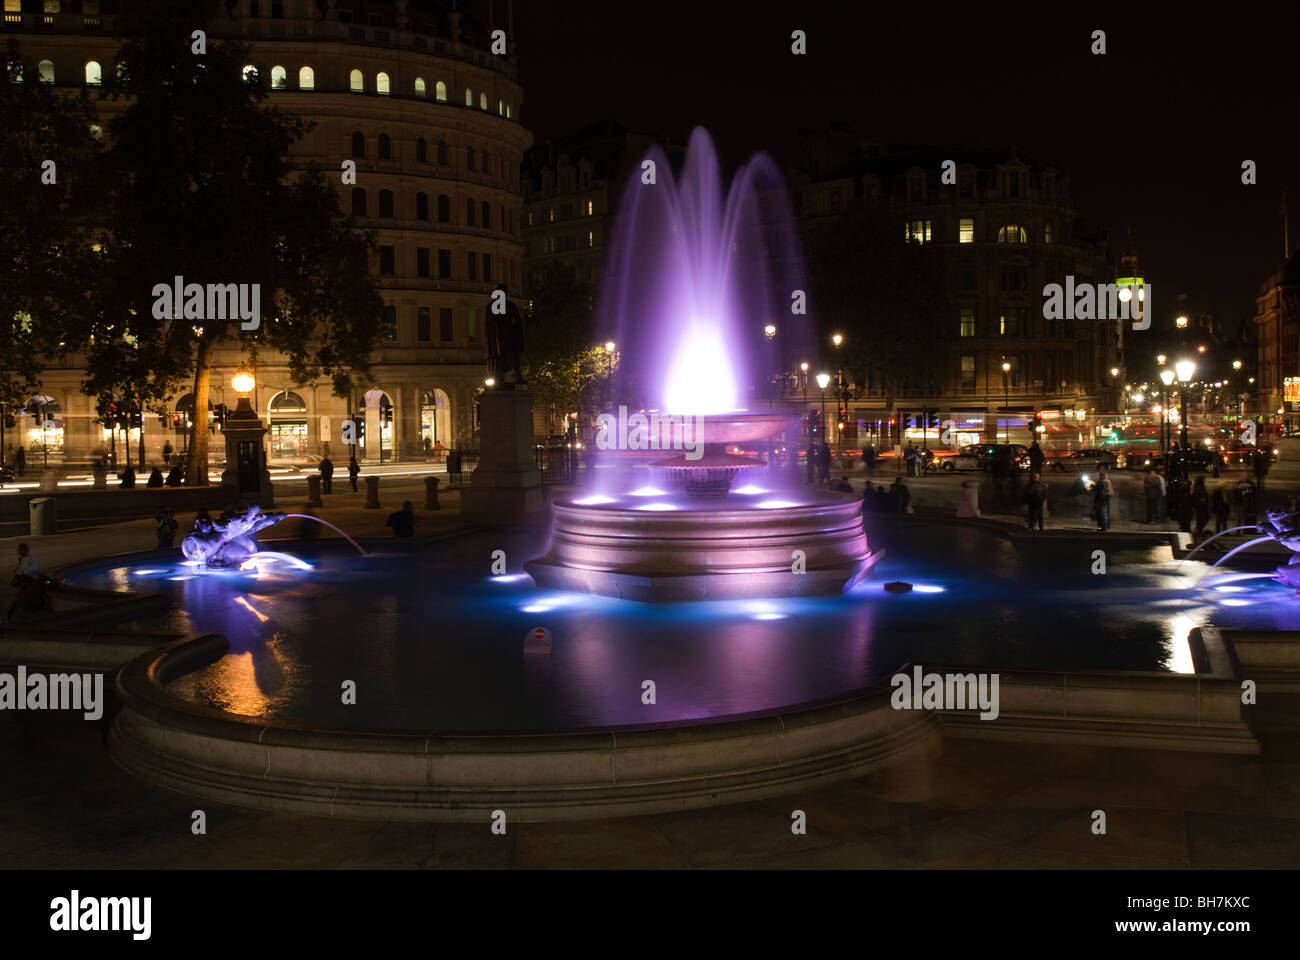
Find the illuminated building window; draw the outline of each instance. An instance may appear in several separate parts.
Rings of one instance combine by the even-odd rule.
[[[55,83],[54,66],[51,60],[41,60],[38,65],[38,82],[42,83],[51,84]]]
[[[1022,227],[1013,224],[1009,224],[999,229],[998,235],[997,239],[999,243],[1027,243],[1026,231]]]
[[[504,101],[499,99],[498,102],[498,113],[500,116],[504,116]]]
[[[244,66],[242,70],[242,78],[247,83],[256,84],[259,76],[259,70],[253,65],[249,64]]]
[[[555,212],[554,208],[549,208],[548,213],[548,220],[553,223],[555,219]]]
[[[480,92],[479,100],[480,110],[486,111],[489,109],[488,104],[488,98],[486,92]]]
[[[973,218],[961,218],[959,221],[959,243],[973,243],[975,238],[974,222]]]
[[[527,224],[529,227],[533,226],[533,215],[530,210],[527,214]]]
[[[442,102],[447,102],[447,87],[444,81],[437,81],[435,85],[435,99]]]
[[[960,336],[965,337],[975,337],[975,314],[973,308],[962,308],[960,316]]]
[[[511,108],[508,103],[506,106],[506,115],[505,113],[507,119],[511,119]]]
[[[353,92],[364,92],[364,80],[362,72],[358,69],[353,69],[350,73],[350,90]]]
[[[1049,221],[1044,224],[1044,244],[1050,244],[1053,242],[1053,232],[1052,223]]]
[[[470,88],[465,88],[465,105],[471,107],[473,106],[473,96],[472,92]]]
[[[592,201],[588,199],[586,212],[588,216],[593,215],[594,206]]]
[[[910,242],[924,243],[931,241],[931,227],[932,221],[928,220],[916,220],[905,223],[905,239]]]
[[[417,77],[414,82],[414,92],[416,97],[423,98],[427,96],[427,89],[425,81],[422,77]]]
[[[85,64],[85,84],[96,86],[102,85],[102,72],[100,64],[95,61],[90,61]]]
[[[302,90],[309,90],[314,89],[314,72],[312,68],[308,66],[303,66],[299,72],[299,88]]]
[[[271,76],[271,87],[276,90],[287,89],[287,72],[283,66],[276,65],[272,67]]]
[[[589,248],[594,246],[594,234],[591,230],[587,234],[587,242],[586,244]]]
[[[390,84],[389,75],[384,72],[379,72],[376,77],[376,93],[383,95],[390,95]]]

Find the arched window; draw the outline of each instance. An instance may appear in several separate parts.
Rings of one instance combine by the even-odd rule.
[[[294,392],[285,390],[274,396],[268,406],[271,413],[305,413],[307,409],[306,405],[301,396]]]
[[[54,66],[51,60],[41,60],[38,65],[38,82],[42,83],[51,84],[55,83]]]
[[[386,72],[381,72],[376,75],[376,92],[383,95],[390,95],[390,85],[389,76]]]
[[[314,89],[314,70],[309,66],[303,66],[299,72],[299,89],[304,90],[309,90]]]
[[[439,194],[437,201],[438,222],[443,223],[450,222],[450,199],[448,195],[444,194]]]
[[[1010,224],[1000,228],[998,233],[997,240],[1000,243],[1026,243],[1026,231],[1021,226]]]
[[[385,189],[381,189],[378,194],[378,216],[382,218],[392,218],[394,215],[393,194],[391,190]]]
[[[365,136],[359,131],[354,131],[351,136],[351,148],[353,157],[365,157]]]
[[[387,160],[392,159],[391,152],[391,138],[385,133],[381,133],[378,138],[378,155],[379,159]]]
[[[417,77],[414,82],[414,92],[416,97],[423,98],[427,96],[427,90],[425,80],[421,77]]]
[[[467,198],[466,203],[466,225],[475,226],[476,212],[475,202],[471,199]]]
[[[271,71],[271,83],[272,89],[287,89],[287,72],[283,66],[275,65]]]
[[[364,80],[362,72],[358,69],[354,69],[350,71],[350,90],[353,92],[364,92]]]
[[[259,72],[256,66],[250,64],[244,66],[242,70],[242,78],[247,83],[257,84]]]
[[[473,148],[467,145],[466,150],[466,166],[467,170],[472,171],[475,169],[475,156]]]
[[[440,140],[437,144],[436,160],[439,165],[445,165],[449,164],[449,152],[448,147],[445,141]]]
[[[14,83],[23,83],[23,71],[21,61],[14,59],[10,59],[7,64],[7,73],[9,82]]]
[[[416,197],[416,213],[415,215],[417,220],[426,221],[429,219],[429,206],[427,193],[421,192],[417,192]]]
[[[367,214],[366,189],[359,187],[354,187],[351,192],[351,211],[353,216],[358,217],[365,217]]]
[[[465,105],[471,107],[473,106],[473,96],[472,92],[470,88],[465,88]]]
[[[437,101],[447,102],[447,87],[444,81],[437,81],[435,85],[435,97]]]
[[[100,64],[95,61],[90,61],[85,64],[84,72],[85,74],[85,84],[96,86],[102,85],[102,72]]]
[[[417,138],[416,145],[416,162],[421,163],[428,163],[428,158],[427,143],[423,137]]]
[[[486,92],[480,92],[479,99],[479,105],[481,110],[486,111],[488,110],[488,97]]]
[[[507,119],[511,119],[511,107],[508,103],[505,109],[505,115]]]
[[[97,124],[90,124],[89,131],[93,139],[99,141],[103,141],[103,132],[101,126]]]
[[[498,100],[498,116],[504,116],[505,111],[504,106],[504,101],[501,99]]]

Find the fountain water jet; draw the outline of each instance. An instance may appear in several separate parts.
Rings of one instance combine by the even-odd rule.
[[[791,307],[805,299],[795,222],[778,169],[762,154],[742,166],[725,193],[711,139],[698,127],[692,134],[680,179],[675,179],[665,154],[656,148],[645,157],[657,172],[654,183],[633,179],[622,198],[601,294],[599,321],[621,356],[609,388],[631,410],[659,411],[691,421],[691,447],[663,433],[650,446],[630,442],[615,455],[623,469],[609,472],[582,500],[554,503],[552,540],[547,554],[524,565],[539,585],[651,601],[751,598],[839,592],[861,579],[880,555],[867,547],[859,500],[801,489],[757,502],[752,495],[732,495],[732,480],[768,464],[754,453],[801,422],[798,412],[747,408],[747,398],[776,374],[776,349],[789,356],[810,348],[808,318]],[[647,485],[670,492],[648,505],[643,495]],[[768,343],[763,328],[775,325],[780,339]]]

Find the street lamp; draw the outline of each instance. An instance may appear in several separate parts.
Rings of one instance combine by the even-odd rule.
[[[1169,442],[1167,420],[1167,392],[1175,377],[1175,371],[1166,368],[1160,371],[1160,378],[1162,382],[1162,414],[1161,434],[1162,454],[1167,462],[1168,456]]]
[[[1004,358],[1001,367],[1003,372],[1004,382],[1004,409],[1008,414],[1008,424],[1006,432],[1006,439],[1009,443],[1009,374],[1011,367],[1011,363]]]
[[[1184,329],[1188,326],[1189,320],[1185,315],[1181,315],[1176,318],[1176,326],[1180,329]]]
[[[1180,444],[1183,450],[1188,450],[1188,413],[1186,405],[1186,385],[1191,379],[1195,371],[1195,363],[1189,360],[1184,360],[1174,364],[1180,384],[1180,418],[1181,422],[1180,439]]]
[[[816,381],[821,392],[821,422],[824,430],[826,424],[825,415],[825,391],[831,379],[829,373],[819,373],[816,377]],[[822,443],[826,443],[825,434],[823,434]]]

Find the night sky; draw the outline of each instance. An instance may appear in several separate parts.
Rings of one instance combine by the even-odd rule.
[[[1172,316],[1177,292],[1187,292],[1191,311],[1211,310],[1230,326],[1254,313],[1259,284],[1282,260],[1281,196],[1290,176],[1291,245],[1300,244],[1300,177],[1296,106],[1299,8],[1286,3],[1151,3],[1134,5],[974,3],[948,8],[925,1],[815,4],[705,0],[660,3],[520,0],[513,8],[525,95],[524,122],[538,140],[564,136],[593,121],[610,117],[635,130],[683,139],[696,123],[711,129],[728,166],[761,148],[788,160],[800,129],[849,122],[863,139],[878,143],[1012,145],[1030,162],[1054,164],[1069,171],[1077,213],[1121,248],[1131,225],[1144,275],[1153,284],[1158,314]],[[790,32],[797,27],[808,33],[808,55],[790,54]],[[1258,163],[1257,186],[1241,185],[1241,163],[1248,158]],[[1092,30],[1106,30],[1107,55],[1090,54]]]

